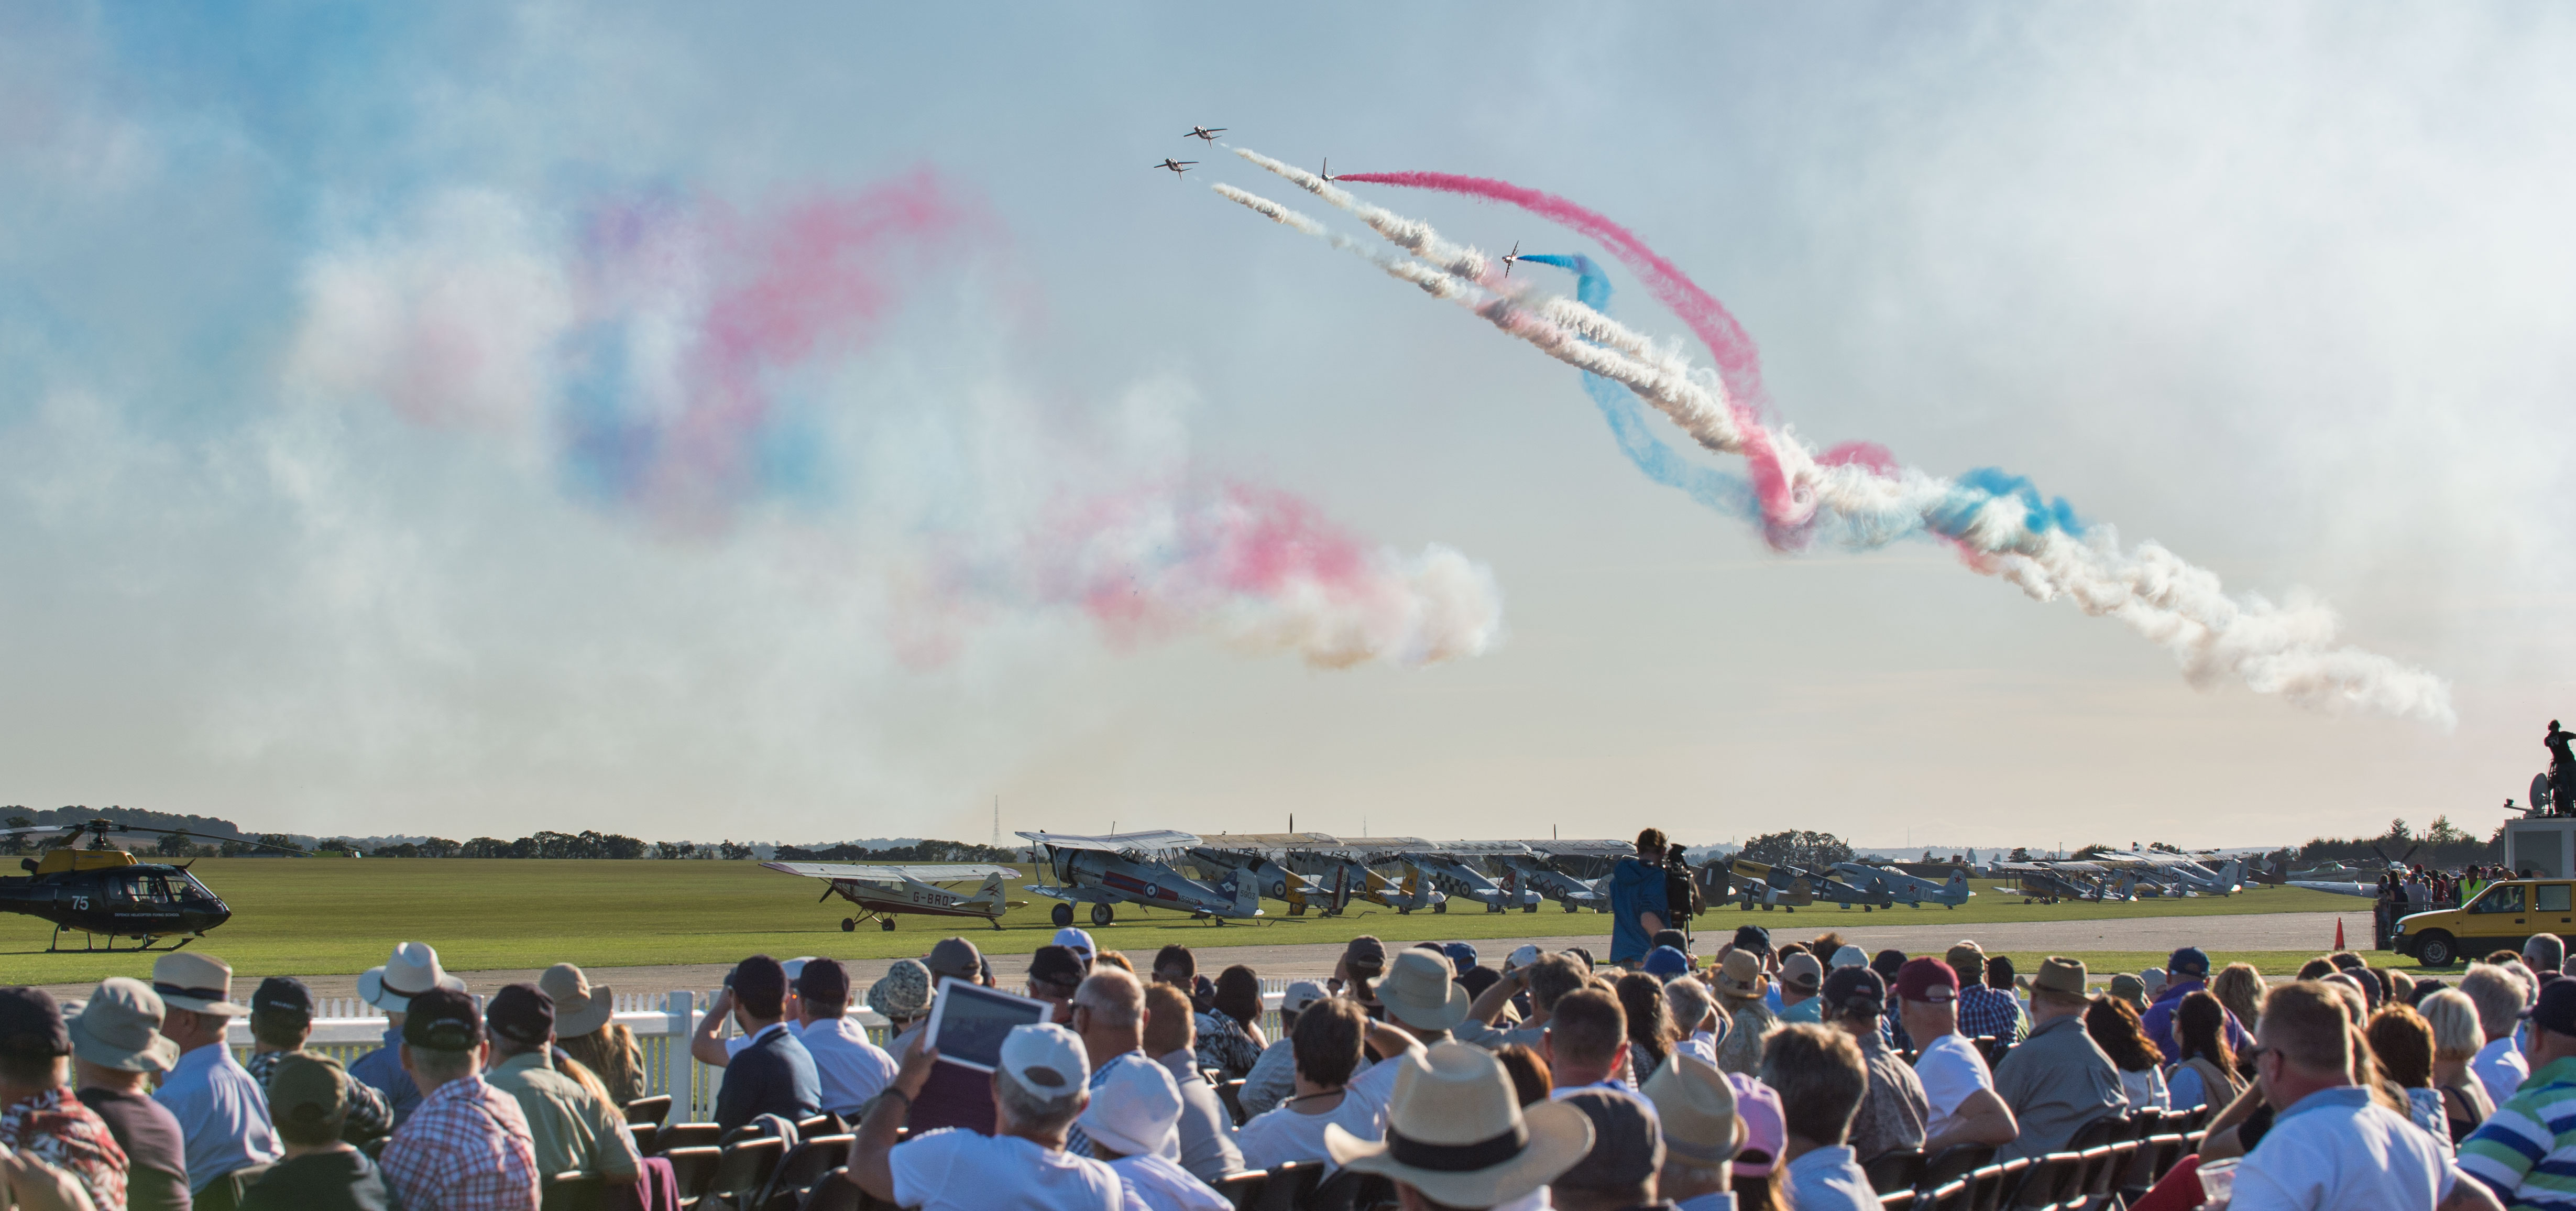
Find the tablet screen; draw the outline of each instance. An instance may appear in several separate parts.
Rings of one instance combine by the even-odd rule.
[[[923,1045],[938,1049],[939,1059],[989,1073],[997,1068],[1001,1043],[1013,1027],[1047,1021],[1053,1009],[1049,1003],[1001,991],[951,977],[942,977]]]

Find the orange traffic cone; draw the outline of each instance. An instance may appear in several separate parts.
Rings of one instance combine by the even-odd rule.
[[[2343,925],[2339,915],[2336,922],[2335,936],[2333,950],[2339,952],[2346,949],[2345,935]]]

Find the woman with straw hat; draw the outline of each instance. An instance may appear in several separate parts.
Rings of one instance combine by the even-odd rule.
[[[610,1101],[620,1106],[644,1096],[646,1085],[641,1044],[629,1027],[613,1022],[614,994],[610,986],[590,984],[581,968],[569,963],[558,963],[542,973],[537,986],[551,998],[556,1011],[557,1045],[598,1079]]]

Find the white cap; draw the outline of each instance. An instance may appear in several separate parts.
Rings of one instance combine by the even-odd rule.
[[[1830,966],[1837,969],[1847,967],[1859,967],[1868,965],[1868,956],[1857,947],[1852,945],[1844,945],[1831,956]]]
[[[812,960],[815,956],[803,956],[782,961],[781,965],[792,992],[794,983],[798,979],[805,964]]]
[[[1052,1023],[1013,1026],[999,1049],[1000,1067],[1031,1092],[1047,1099],[1082,1089],[1090,1076],[1087,1053],[1079,1036],[1066,1027]]]
[[[1067,947],[1078,951],[1087,963],[1095,957],[1098,952],[1092,938],[1086,931],[1071,926],[1059,930],[1054,936],[1052,944]]]
[[[1535,963],[1541,955],[1540,948],[1534,944],[1524,944],[1511,952],[1507,959],[1508,966],[1512,968],[1526,967]]]
[[[1125,1155],[1159,1153],[1176,1140],[1177,1121],[1184,1106],[1175,1081],[1162,1064],[1128,1063],[1115,1065],[1091,1092],[1089,1105],[1076,1123],[1093,1140]]]
[[[1319,1000],[1326,999],[1328,995],[1325,989],[1313,981],[1301,980],[1290,983],[1282,995],[1281,1012],[1296,1012]]]

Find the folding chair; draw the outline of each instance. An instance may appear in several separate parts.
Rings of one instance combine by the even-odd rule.
[[[679,1197],[683,1206],[692,1205],[706,1194],[722,1155],[722,1150],[711,1145],[667,1148],[661,1155],[672,1164]]]
[[[661,1124],[667,1121],[673,1105],[673,1098],[667,1094],[635,1099],[626,1103],[623,1108],[625,1119],[629,1124]]]
[[[1245,1083],[1242,1078],[1217,1084],[1216,1089],[1234,1124],[1239,1127],[1249,1120],[1241,1101],[1241,1092]]]
[[[1221,1177],[1213,1186],[1238,1211],[1243,1211],[1254,1202],[1269,1179],[1269,1172],[1262,1170],[1253,1170]]]
[[[1915,1205],[1917,1195],[1915,1191],[1909,1189],[1894,1191],[1882,1192],[1879,1197],[1881,1211],[1910,1211]]]
[[[836,1169],[807,1191],[796,1211],[861,1211],[868,1198],[855,1184],[846,1179],[845,1170]]]
[[[718,1146],[723,1134],[722,1128],[714,1123],[675,1123],[662,1125],[658,1131],[657,1144],[664,1153],[681,1148],[708,1147]]]
[[[798,1206],[809,1189],[844,1164],[854,1139],[849,1134],[808,1136],[778,1163],[759,1196],[746,1206],[757,1211],[782,1211]]]
[[[1928,1157],[1917,1180],[1917,1188],[1930,1189],[1963,1177],[1992,1162],[1995,1149],[1992,1145],[1970,1143],[1954,1145]]]
[[[1969,1178],[1962,1177],[1943,1184],[1924,1193],[1923,1199],[1918,1201],[1915,1211],[1968,1211],[1968,1205],[1973,1195],[1974,1186]]]
[[[1894,1191],[1915,1189],[1922,1184],[1926,1158],[1918,1148],[1900,1148],[1891,1150],[1869,1160],[1861,1165],[1874,1191],[1882,1194]]]
[[[1324,1166],[1321,1161],[1283,1163],[1269,1170],[1270,1180],[1265,1183],[1254,1202],[1242,1211],[1306,1211],[1322,1179]]]
[[[752,1211],[751,1200],[760,1194],[784,1157],[785,1142],[775,1135],[739,1139],[721,1148],[719,1160],[704,1196],[725,1206]]]
[[[540,1211],[597,1211],[604,1203],[606,1184],[604,1177],[581,1170],[572,1170],[557,1175],[545,1182],[540,1192]]]
[[[2031,1160],[2017,1184],[2007,1179],[1997,1181],[1997,1194],[1978,1211],[2001,1211],[2008,1208],[2046,1209],[2052,1211],[2071,1195],[2080,1177],[2081,1153],[2055,1152]]]
[[[1398,1197],[1390,1180],[1378,1175],[1345,1170],[1323,1181],[1299,1211],[1369,1211],[1398,1205]]]

